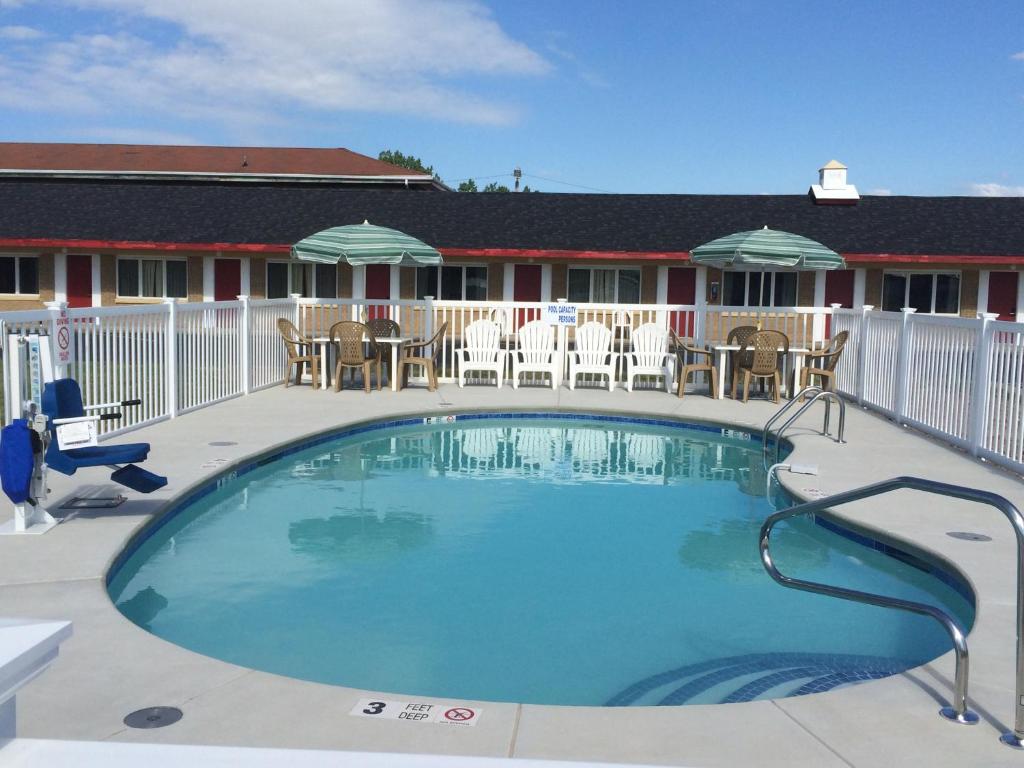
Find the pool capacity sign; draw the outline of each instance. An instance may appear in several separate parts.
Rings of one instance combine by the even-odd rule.
[[[351,716],[356,716],[444,725],[475,726],[480,718],[481,710],[457,704],[415,702],[365,698],[359,700],[350,712]]]
[[[544,321],[551,325],[572,326],[577,326],[577,304],[557,303],[546,305],[544,312]]]

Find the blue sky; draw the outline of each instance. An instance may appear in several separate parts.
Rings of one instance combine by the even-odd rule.
[[[342,146],[371,155],[388,148],[419,156],[453,185],[465,177],[511,184],[511,169],[519,165],[529,186],[542,190],[671,193],[804,193],[821,165],[834,157],[844,162],[862,194],[961,195],[1024,195],[1024,6],[1022,0],[856,2],[723,0],[719,2],[559,0],[304,0],[298,3],[240,0],[0,0],[0,140]]]

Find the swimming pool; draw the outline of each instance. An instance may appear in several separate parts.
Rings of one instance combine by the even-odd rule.
[[[807,693],[899,672],[948,651],[948,637],[931,619],[784,589],[763,573],[757,551],[759,525],[773,509],[765,495],[760,441],[727,429],[621,417],[542,414],[502,417],[472,414],[442,424],[411,420],[362,427],[294,449],[225,476],[181,505],[120,561],[110,575],[109,594],[125,616],[166,640],[232,663],[299,678],[384,692],[525,703],[621,706],[729,702]],[[974,615],[965,587],[903,552],[898,560],[810,520],[798,520],[773,536],[773,556],[790,574],[937,604],[969,627]]]

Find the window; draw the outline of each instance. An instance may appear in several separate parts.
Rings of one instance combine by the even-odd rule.
[[[640,269],[621,268],[569,268],[568,273],[568,301],[574,303],[610,303],[635,304],[640,302],[640,287],[641,273]]]
[[[117,264],[117,296],[122,297],[165,298],[187,298],[187,264],[185,260],[146,259],[142,258],[119,258]]]
[[[899,311],[905,307],[914,308],[919,314],[959,314],[960,273],[900,272],[886,272],[883,277],[882,309],[886,311]]]
[[[417,267],[416,272],[416,298],[422,299],[429,295],[443,300],[464,301],[482,301],[487,299],[487,278],[488,274],[486,266],[446,265],[441,267]]]
[[[796,306],[797,301],[797,288],[798,274],[794,272],[750,271],[725,271],[724,276],[724,284],[722,303],[727,306],[774,307]]]
[[[34,295],[38,294],[38,257],[32,256],[0,256],[0,294],[19,294]]]
[[[305,298],[337,298],[337,266],[332,264],[317,264],[277,261],[267,261],[266,299],[287,298],[294,292]]]

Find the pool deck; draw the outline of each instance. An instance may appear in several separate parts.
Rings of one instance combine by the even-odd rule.
[[[733,705],[619,708],[560,707],[479,702],[480,720],[476,727],[450,727],[348,716],[363,691],[300,681],[231,665],[172,645],[130,623],[114,608],[104,589],[104,575],[123,545],[173,497],[250,457],[307,435],[368,419],[472,410],[559,409],[608,411],[730,423],[759,431],[776,406],[768,402],[717,401],[694,393],[681,400],[659,391],[525,388],[444,385],[434,394],[420,388],[400,392],[311,392],[308,387],[270,389],[147,427],[119,439],[153,443],[148,466],[172,478],[168,487],[145,498],[126,492],[130,500],[115,510],[78,511],[44,536],[0,536],[0,615],[73,620],[74,633],[51,668],[18,695],[18,735],[32,738],[397,752],[711,766],[1024,765],[1024,753],[1000,745],[997,737],[1012,725],[1015,670],[1016,551],[1012,528],[997,510],[947,498],[906,491],[842,507],[839,515],[955,563],[978,594],[977,621],[968,639],[971,655],[970,704],[983,720],[971,728],[944,721],[936,711],[949,701],[954,664],[952,654],[898,676],[814,695]],[[899,475],[914,475],[991,490],[1024,508],[1024,484],[1018,478],[852,406],[848,410],[845,446],[812,432],[822,418],[817,411],[793,431],[794,461],[819,464],[819,476],[781,474],[783,482],[799,496],[817,489],[830,494]],[[153,705],[175,705],[185,712],[182,721],[159,730],[131,730],[121,723],[127,713]],[[109,486],[102,470],[84,471],[71,479],[51,472],[53,509],[84,486]],[[947,531],[974,531],[993,537],[989,543],[949,538]]]

